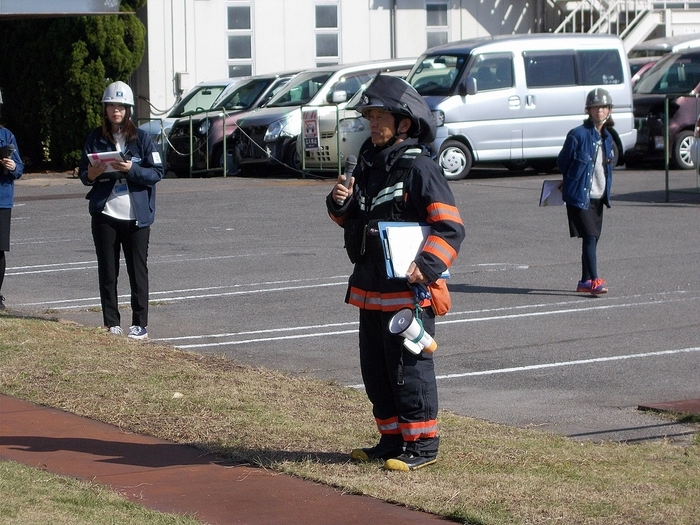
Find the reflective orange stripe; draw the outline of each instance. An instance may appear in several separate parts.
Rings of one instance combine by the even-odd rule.
[[[457,207],[438,202],[430,204],[427,208],[428,215],[427,222],[432,223],[442,221],[448,221],[463,224]]]
[[[373,291],[368,291],[355,287],[351,287],[348,299],[348,303],[357,307],[368,310],[397,311],[403,308],[412,308],[414,305],[414,295],[412,291],[385,293]]]
[[[401,430],[399,428],[398,419],[397,417],[393,417],[385,420],[376,419],[376,423],[380,434],[385,435],[397,435],[401,434]]]
[[[446,241],[439,237],[434,235],[429,235],[423,248],[423,251],[432,254],[438,258],[449,268],[456,258],[457,257],[457,253]]]
[[[329,213],[329,217],[337,224],[342,227],[344,224],[345,220],[345,216],[337,217]]]
[[[437,434],[437,420],[430,420],[425,422],[403,423],[399,423],[399,425],[404,441],[416,441],[421,438],[434,438]]]

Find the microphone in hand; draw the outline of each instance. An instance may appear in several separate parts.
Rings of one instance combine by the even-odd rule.
[[[349,155],[346,159],[344,169],[345,179],[342,184],[347,188],[351,187],[350,186],[352,175],[356,167],[357,163],[357,158],[353,155]],[[340,206],[344,205],[345,199],[337,199],[336,203]]]

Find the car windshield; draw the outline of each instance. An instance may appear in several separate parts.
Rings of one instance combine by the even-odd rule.
[[[228,87],[228,84],[213,86],[202,86],[196,87],[184,96],[182,100],[172,109],[168,116],[174,118],[192,114],[210,109],[224,90]]]
[[[466,63],[466,57],[462,55],[440,55],[423,56],[416,64],[406,79],[422,96],[437,95],[445,96],[450,94]]]
[[[333,73],[332,71],[325,72],[316,72],[302,73],[298,75],[270,100],[266,107],[300,106],[309,103],[312,99],[326,83]]]
[[[672,54],[663,58],[645,73],[632,89],[635,94],[660,94],[677,93],[682,94],[691,93],[700,83],[700,54],[694,55]]]
[[[265,78],[263,79],[253,79],[236,85],[232,90],[225,93],[223,98],[212,107],[212,111],[221,109],[230,111],[233,110],[242,110],[250,108],[265,90],[274,82],[274,78]]]

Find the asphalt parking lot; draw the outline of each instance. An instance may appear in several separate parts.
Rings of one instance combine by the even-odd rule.
[[[598,253],[600,275],[608,281],[610,293],[595,298],[574,292],[580,271],[580,240],[569,239],[564,207],[537,207],[542,180],[558,175],[514,174],[502,169],[476,169],[472,178],[450,183],[466,226],[467,238],[451,271],[452,311],[438,321],[436,355],[441,408],[472,417],[591,440],[686,439],[696,429],[638,409],[639,405],[700,398],[700,199],[695,172],[671,172],[669,203],[666,199],[664,170],[614,171],[613,208],[606,211]],[[150,245],[151,306],[149,330],[150,339],[192,351],[220,354],[244,364],[268,367],[333,381],[346,386],[361,387],[357,350],[357,310],[342,303],[350,265],[344,253],[341,230],[326,217],[324,198],[333,183],[328,179],[257,176],[248,178],[165,179],[158,184],[157,213]],[[11,248],[3,291],[9,308],[25,312],[48,313],[88,325],[101,326],[95,258],[84,186],[67,175],[30,176],[17,182]],[[129,323],[127,276],[123,268],[120,287],[123,327]]]

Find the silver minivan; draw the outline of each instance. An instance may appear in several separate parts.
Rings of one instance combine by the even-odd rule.
[[[634,146],[636,138],[633,113],[629,64],[622,41],[613,35],[547,34],[543,35],[509,35],[478,38],[450,43],[429,49],[420,57],[407,79],[426,100],[437,121],[437,137],[431,147],[448,180],[457,180],[466,177],[475,162],[500,162],[510,169],[521,170],[528,166],[543,171],[552,171],[568,131],[584,121],[584,106],[586,94],[595,87],[603,87],[610,92],[614,103],[613,117],[616,124],[616,158],[621,159],[625,150]]]

